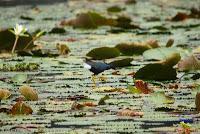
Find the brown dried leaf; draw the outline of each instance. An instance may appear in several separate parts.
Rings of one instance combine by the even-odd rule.
[[[38,99],[38,94],[37,93],[33,88],[26,85],[24,85],[19,88],[19,92],[27,99],[25,100],[33,101],[37,101]]]
[[[148,83],[147,83],[142,80],[136,80],[135,83],[135,87],[141,91],[141,92],[145,94],[149,94],[150,93],[154,91],[148,87]]]
[[[200,94],[199,92],[196,94],[195,103],[197,111],[200,111]]]
[[[21,101],[18,102],[12,107],[11,112],[12,115],[27,115],[32,114],[33,111],[31,107],[25,103]]]
[[[120,116],[132,116],[130,117],[138,116],[142,116],[145,114],[142,112],[138,112],[133,110],[127,109],[123,109],[119,111],[118,111],[117,115]]]
[[[189,18],[189,15],[185,14],[187,13],[178,12],[175,16],[171,18],[171,21],[181,21],[185,20]]]
[[[68,46],[64,44],[58,44],[60,43],[56,44],[56,47],[59,52],[60,55],[67,55],[70,51],[69,47]]]

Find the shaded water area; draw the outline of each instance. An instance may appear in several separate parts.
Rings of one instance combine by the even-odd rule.
[[[12,95],[10,99],[1,101],[0,108],[8,108],[12,106],[20,95],[18,90],[21,85],[27,84],[37,90],[39,97],[39,101],[25,101],[30,105],[33,110],[33,114],[25,116],[12,116],[4,113],[0,113],[0,133],[78,133],[170,133],[175,133],[179,125],[182,120],[189,120],[196,133],[200,133],[200,116],[195,109],[195,96],[200,87],[193,89],[189,88],[200,83],[199,79],[197,80],[192,80],[189,74],[179,81],[180,87],[177,89],[169,89],[169,83],[173,84],[178,81],[158,82],[151,82],[155,91],[162,91],[166,94],[175,98],[174,104],[158,104],[150,101],[151,94],[136,94],[117,92],[95,92],[93,89],[93,84],[91,80],[92,73],[83,67],[84,60],[88,51],[98,47],[107,46],[112,47],[119,43],[126,42],[130,42],[145,41],[149,39],[156,39],[162,47],[164,46],[169,38],[174,38],[174,46],[183,47],[187,49],[192,49],[200,45],[200,19],[188,19],[184,21],[175,22],[167,21],[170,17],[175,16],[177,12],[190,12],[190,8],[200,6],[200,1],[196,0],[175,0],[171,1],[161,0],[138,0],[136,4],[125,4],[123,0],[106,0],[106,2],[100,1],[74,0],[62,2],[61,1],[49,4],[37,4],[30,0],[34,4],[22,4],[18,3],[17,6],[9,6],[15,4],[10,2],[0,1],[0,27],[3,28],[13,27],[17,23],[25,25],[31,33],[38,29],[49,31],[60,24],[61,20],[73,18],[79,13],[84,11],[93,10],[106,15],[106,9],[111,6],[115,5],[119,5],[126,9],[120,13],[130,16],[134,23],[140,26],[142,29],[126,29],[123,31],[112,32],[117,29],[109,26],[103,26],[92,30],[88,29],[86,30],[73,28],[69,26],[63,28],[67,31],[62,34],[47,34],[35,42],[41,44],[47,50],[55,52],[57,43],[67,44],[71,51],[69,55],[65,57],[60,56],[56,57],[42,57],[20,56],[7,59],[0,59],[0,64],[33,63],[39,64],[39,69],[34,71],[13,72],[5,71],[0,71],[0,88],[5,88],[10,89]],[[129,74],[138,70],[139,68],[152,61],[143,61],[142,56],[134,56],[133,66],[125,67],[118,70],[120,75],[114,75],[115,70],[107,70],[100,75],[106,77],[107,81],[97,81],[99,87],[113,87],[126,89],[128,84],[133,85],[133,78]],[[87,107],[81,110],[75,110],[71,109],[74,102],[91,101],[98,104],[99,100],[106,95],[109,95],[110,99],[106,100],[106,104],[93,107]],[[118,110],[128,108],[144,112],[143,117],[137,116],[133,117],[117,115]],[[23,83],[12,83],[11,78],[16,74],[28,74],[28,80]],[[33,20],[23,19],[22,16],[34,18]],[[120,56],[114,59],[120,59],[127,56]],[[178,78],[184,73],[178,72]],[[8,6],[1,6],[6,3]],[[114,14],[108,14],[107,15],[114,16]],[[105,61],[111,61],[113,59],[109,59]]]

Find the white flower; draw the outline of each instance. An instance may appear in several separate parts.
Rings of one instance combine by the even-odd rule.
[[[16,24],[16,27],[15,25],[14,30],[10,30],[11,32],[17,36],[28,36],[24,33],[27,31],[27,28],[22,25],[18,24]]]

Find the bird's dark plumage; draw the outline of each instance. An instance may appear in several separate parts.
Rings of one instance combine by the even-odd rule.
[[[115,68],[110,64],[109,64],[102,62],[97,62],[86,59],[85,64],[90,66],[89,70],[95,74],[93,75],[99,75],[97,74],[101,73],[106,70],[113,69]]]

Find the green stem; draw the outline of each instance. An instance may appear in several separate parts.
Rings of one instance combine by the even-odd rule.
[[[33,37],[33,39],[27,44],[23,50],[27,49],[30,45],[33,41],[34,42],[37,38],[38,37]]]
[[[19,38],[19,37],[20,36],[16,35],[14,44],[12,50],[11,54],[12,53],[13,54],[15,50],[17,43],[17,42]]]

